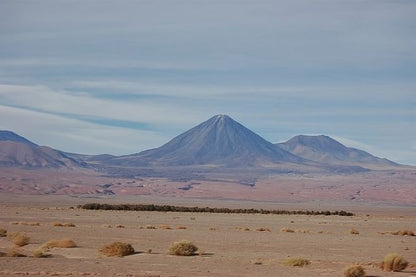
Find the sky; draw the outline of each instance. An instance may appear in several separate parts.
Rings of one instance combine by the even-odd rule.
[[[13,131],[37,143],[70,152],[90,154],[130,154],[160,146],[181,133],[217,114],[226,114],[273,143],[283,142],[298,134],[329,135],[342,143],[400,163],[416,165],[416,1],[396,0],[274,0],[270,1],[202,0],[97,1],[87,0],[56,1],[2,0],[0,4],[0,129]]]

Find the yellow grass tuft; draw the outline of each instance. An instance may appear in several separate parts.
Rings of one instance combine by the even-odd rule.
[[[25,255],[14,249],[10,251],[5,255],[8,257],[26,257],[26,255]]]
[[[184,256],[191,256],[195,254],[195,253],[198,249],[197,245],[196,247],[192,242],[186,240],[182,240],[182,241],[172,243],[172,244],[169,249],[168,253],[171,255]]]
[[[14,232],[16,233],[11,233],[10,232],[9,237],[11,237],[14,244],[20,247],[29,244],[31,238],[24,234],[19,232]]]
[[[160,225],[159,228],[164,230],[168,230],[172,228],[168,225]]]
[[[282,227],[280,231],[283,232],[294,233],[295,231],[294,230],[287,227],[283,227],[283,229]]]
[[[386,255],[381,265],[382,270],[387,271],[401,271],[405,269],[408,265],[408,262],[400,255],[396,253],[392,253],[387,255]]]
[[[63,239],[59,240],[51,240],[43,244],[39,247],[39,250],[47,250],[53,248],[73,248],[77,247],[76,243],[72,240],[70,239]]]
[[[347,266],[344,270],[344,276],[347,277],[365,277],[366,275],[366,274],[362,266],[356,265],[349,265],[351,266]]]
[[[283,261],[283,265],[284,264],[288,266],[297,266],[302,267],[310,264],[310,261],[306,259],[299,257],[291,257],[293,258],[289,258]]]
[[[358,235],[359,233],[359,231],[353,228],[351,229],[350,229],[349,233],[350,231],[350,234]]]
[[[106,256],[112,256],[121,257],[134,254],[135,252],[134,248],[129,244],[121,242],[115,242],[105,245],[99,249],[100,253]]]
[[[39,249],[35,250],[33,253],[33,257],[36,258],[47,258],[51,256],[52,255],[46,254],[41,250]]]

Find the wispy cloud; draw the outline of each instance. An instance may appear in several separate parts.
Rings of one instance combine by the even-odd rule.
[[[369,149],[384,156],[391,154],[400,161],[416,163],[416,159],[402,153],[414,153],[416,110],[415,90],[416,46],[416,3],[412,1],[285,1],[163,1],[71,1],[58,3],[53,0],[35,2],[0,1],[0,102],[2,113],[1,125],[66,149],[91,149],[90,141],[97,152],[123,153],[155,146],[217,113],[227,113],[273,142],[279,142],[299,133],[318,133],[334,135]],[[122,145],[110,148],[116,132],[129,137]],[[71,129],[70,135],[63,138],[57,130]],[[41,133],[54,133],[49,138]],[[24,115],[30,117],[26,125]]]

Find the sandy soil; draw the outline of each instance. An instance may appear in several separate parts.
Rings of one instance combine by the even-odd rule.
[[[349,264],[358,263],[363,265],[368,276],[416,276],[416,237],[391,235],[379,233],[406,229],[416,231],[416,212],[413,207],[386,207],[387,213],[382,213],[383,206],[362,206],[355,210],[361,210],[355,217],[321,216],[303,216],[177,213],[109,211],[91,211],[69,208],[80,203],[95,200],[53,196],[22,196],[0,195],[0,227],[12,232],[24,232],[32,238],[30,244],[19,248],[19,251],[29,256],[43,243],[52,239],[71,238],[78,244],[77,248],[50,250],[51,258],[22,257],[18,258],[0,257],[0,276],[96,276],[281,276],[343,276],[343,268]],[[404,272],[386,273],[378,269],[377,265],[387,253],[399,252],[411,263]],[[103,245],[114,241],[122,241],[132,244],[137,253],[123,258],[102,257],[97,250]],[[164,199],[170,203],[192,203],[199,206],[222,203],[226,206],[256,207],[295,207],[297,203],[285,204],[231,201],[227,202]],[[200,249],[201,256],[181,257],[167,255],[167,249],[171,243],[183,239],[193,241]],[[311,264],[305,267],[292,267],[281,264],[286,258],[298,256],[311,260]],[[14,248],[10,238],[4,237],[0,239],[0,252],[7,252]],[[74,223],[76,227],[54,227],[55,222]],[[117,199],[97,199],[101,202],[117,202]],[[284,226],[296,232],[290,233],[281,231]],[[162,203],[164,198],[154,198],[153,202]],[[360,234],[349,234],[352,228],[358,230]],[[162,229],[160,225],[169,225],[172,229]],[[147,225],[154,225],[157,229],[146,229]],[[259,228],[265,228],[271,231],[255,231]],[[38,222],[40,226],[30,226],[34,222]],[[132,202],[127,198],[121,202]],[[187,229],[176,229],[182,225]],[[116,228],[120,224],[125,228]],[[329,208],[332,203],[325,203]],[[244,231],[245,226],[251,230]],[[147,198],[148,203],[153,199]]]

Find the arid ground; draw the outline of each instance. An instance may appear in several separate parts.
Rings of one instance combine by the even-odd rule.
[[[9,237],[0,237],[0,252],[7,253],[15,248],[28,257],[0,257],[0,276],[197,276],[343,276],[343,267],[352,264],[361,264],[369,276],[416,276],[416,237],[395,235],[388,233],[400,230],[416,230],[416,208],[412,206],[373,204],[361,205],[328,201],[319,203],[322,209],[337,210],[344,209],[356,213],[354,217],[289,215],[227,214],[115,211],[95,211],[78,209],[76,205],[90,202],[115,203],[160,203],[199,206],[280,209],[316,209],[316,202],[306,202],[302,204],[294,202],[281,203],[271,202],[230,201],[160,198],[146,196],[98,198],[87,198],[63,196],[28,196],[9,194],[0,194],[0,228],[7,229],[8,233],[23,232],[31,238],[28,245],[16,248]],[[123,257],[103,257],[97,250],[103,245],[115,241],[130,243],[137,250],[134,255]],[[400,253],[410,262],[409,268],[402,272],[383,272],[378,267],[384,256],[392,252]],[[45,242],[68,237],[77,243],[77,248],[54,248],[46,252],[52,256],[46,258],[31,258],[35,249]],[[200,247],[196,256],[185,257],[168,255],[167,251],[171,243],[183,239],[190,240]],[[302,257],[312,262],[304,267],[291,267],[281,263],[289,257]],[[73,223],[76,227],[60,227],[55,223]],[[359,234],[351,234],[351,229],[355,229]],[[285,228],[294,232],[281,231]]]

